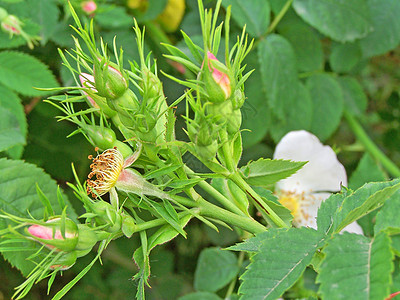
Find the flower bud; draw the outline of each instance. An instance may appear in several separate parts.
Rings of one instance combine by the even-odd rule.
[[[52,249],[56,248],[59,251],[66,251],[66,252],[74,250],[77,244],[78,240],[78,229],[76,224],[72,220],[68,219],[65,220],[65,236],[61,232],[61,218],[56,218],[47,221],[44,225],[31,225],[27,230],[31,237],[35,240],[46,246],[47,248]]]
[[[240,109],[234,109],[233,106],[232,101],[226,101],[222,103],[212,103],[207,106],[207,113],[214,116],[219,119],[216,123],[221,124],[225,123],[227,130],[229,134],[236,134],[240,129],[242,118],[241,114]]]
[[[122,223],[121,218],[121,216],[113,206],[106,202],[102,201],[98,201],[98,202],[93,203],[91,207],[92,208],[92,212],[96,214],[98,216],[95,218],[97,225],[101,226],[102,225],[109,225],[106,229],[107,232],[109,232],[113,233],[119,230],[121,230]]]
[[[201,78],[204,82],[207,95],[209,101],[215,103],[219,103],[224,101],[231,96],[231,81],[228,75],[220,70],[226,68],[223,64],[220,63],[212,53],[209,50],[207,53],[207,60],[208,68],[203,66]]]
[[[128,88],[128,83],[127,76],[117,69],[118,66],[109,62],[107,65],[99,61],[95,63],[94,69],[95,87],[97,90],[99,95],[108,99],[115,99],[121,97],[125,93]]]
[[[139,109],[139,102],[135,94],[129,89],[127,89],[124,94],[119,97],[112,100],[108,100],[107,102],[110,107],[115,110],[118,114],[119,119],[123,125],[128,128],[131,128],[135,126],[135,117],[134,117],[136,113]]]
[[[241,89],[237,89],[234,93],[234,95],[231,100],[232,101],[232,105],[234,110],[239,109],[243,106],[245,99],[245,95],[243,90]]]
[[[81,3],[81,7],[84,12],[89,15],[95,12],[97,8],[97,4],[93,0],[91,1],[85,1]]]
[[[85,255],[89,252],[90,252],[93,247],[99,240],[95,232],[85,224],[78,224],[78,242],[75,249],[77,251],[78,257],[84,256]]]
[[[66,270],[72,267],[75,263],[77,259],[77,255],[75,251],[71,252],[66,253],[59,258],[54,265],[51,265],[50,268],[52,270],[58,269],[61,270]]]

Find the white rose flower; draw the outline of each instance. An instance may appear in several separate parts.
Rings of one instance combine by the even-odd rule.
[[[331,147],[323,145],[316,136],[306,131],[302,130],[300,131],[292,131],[285,135],[278,144],[275,150],[274,159],[283,159],[297,161],[309,161],[306,165],[296,173],[289,177],[278,182],[275,187],[276,193],[281,203],[290,210],[294,218],[293,225],[297,227],[301,226],[305,226],[317,229],[316,219],[318,210],[322,202],[329,197],[331,193],[340,191],[342,185],[347,187],[347,177],[345,169],[338,159]],[[362,228],[355,222],[342,229],[346,231],[359,234],[363,234]]]

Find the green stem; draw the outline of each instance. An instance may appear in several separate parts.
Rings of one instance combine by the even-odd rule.
[[[135,225],[135,232],[137,232],[149,229],[163,225],[167,223],[165,219],[155,219],[153,220],[148,221],[141,223],[139,223]],[[188,212],[181,212],[179,213],[178,214],[179,219],[180,218],[188,214]]]
[[[176,195],[171,195],[172,199],[186,206],[194,206],[198,207],[200,211],[200,215],[220,220],[226,223],[231,225],[236,226],[244,230],[255,234],[266,231],[266,228],[255,220],[249,217],[235,214],[220,207],[215,205],[208,202],[202,198],[196,202],[192,201],[180,196]]]
[[[400,177],[400,171],[399,167],[392,162],[376,145],[369,137],[362,127],[353,115],[346,110],[344,110],[344,116],[349,126],[357,138],[364,146],[367,152],[373,157],[377,160],[380,161],[383,166],[392,176],[396,177]]]
[[[270,25],[268,29],[267,33],[271,33],[273,31],[284,16],[290,7],[293,1],[294,0],[288,0],[283,7],[280,12],[276,16],[273,21]]]
[[[225,128],[220,131],[220,136],[222,145],[222,149],[226,166],[225,167],[232,173],[235,171],[236,167],[234,163],[232,158],[233,156],[232,150],[230,146],[229,141],[228,135]]]
[[[236,184],[245,192],[250,196],[249,198],[255,206],[259,209],[261,208],[260,213],[265,212],[268,216],[274,223],[276,225],[281,228],[288,228],[289,226],[276,214],[252,188],[241,176],[237,171],[236,173],[232,174],[229,178]]]
[[[237,214],[242,215],[247,215],[241,210],[231,201],[217,190],[210,184],[206,181],[200,181],[198,184],[201,188],[221,204],[227,209]],[[199,178],[195,174],[190,168],[185,165],[184,170],[188,173],[191,178]]]
[[[225,299],[229,299],[231,295],[232,294],[235,287],[237,281],[237,277],[235,277],[231,282],[228,288],[227,292],[225,296]],[[239,254],[238,260],[237,264],[239,268],[241,268],[244,260],[245,251],[241,251]]]

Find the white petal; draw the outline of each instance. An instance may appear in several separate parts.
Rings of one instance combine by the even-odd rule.
[[[362,235],[364,234],[362,229],[360,225],[357,222],[353,222],[345,227],[341,232],[347,231],[346,232],[354,233]]]
[[[323,145],[315,135],[303,130],[301,131],[292,131],[285,135],[277,145],[274,155],[274,159],[289,159],[295,161],[308,161],[308,163],[300,170],[289,178],[282,180],[277,183],[277,188],[282,190],[299,192],[332,191],[339,191],[341,184],[347,186],[347,180],[346,172],[343,166],[338,160],[334,152],[331,147]]]
[[[314,194],[308,194],[304,195],[304,200],[300,203],[300,207],[301,213],[295,219],[297,226],[304,226],[313,228],[317,230],[317,223],[316,221],[318,210],[322,202],[326,199],[332,194],[328,193],[316,193]]]

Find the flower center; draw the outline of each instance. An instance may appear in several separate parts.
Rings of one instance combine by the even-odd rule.
[[[95,158],[93,158],[93,163],[90,165],[91,171],[88,176],[87,183],[87,193],[92,195],[95,198],[104,194],[108,192],[116,183],[123,168],[124,159],[121,153],[115,148],[106,150]],[[93,157],[89,156],[90,160]]]
[[[279,197],[279,202],[288,209],[290,210],[291,214],[295,217],[298,215],[300,206],[300,199],[299,195],[293,192],[291,192],[281,191],[281,193]]]
[[[307,224],[309,223],[312,216],[312,214],[310,210],[310,206],[314,205],[315,201],[315,197],[312,194],[298,193],[291,191],[284,191],[282,190],[278,192],[279,202],[289,210],[293,216],[293,225],[297,227],[300,226],[308,226]]]

